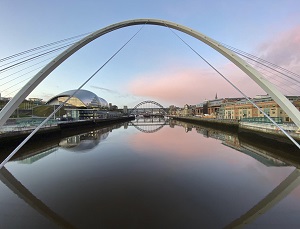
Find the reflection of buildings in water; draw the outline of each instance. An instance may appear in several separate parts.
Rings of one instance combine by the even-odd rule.
[[[238,135],[227,134],[223,135],[225,136],[223,140],[223,144],[238,150],[242,149],[241,148],[240,142],[238,136]]]
[[[81,145],[77,151],[82,147],[81,151],[82,150],[92,148],[96,146],[101,141],[107,138],[108,134],[114,129],[122,127],[125,123],[118,123],[105,128],[100,129],[95,131],[95,130],[88,133],[83,134],[84,136],[77,135],[69,138],[61,139],[60,144],[65,146],[66,148],[68,144],[70,148],[78,146],[81,140]],[[44,147],[40,144],[37,150],[35,146],[38,144],[33,143],[32,148],[29,143],[28,148],[25,153],[20,156],[15,157],[12,161],[20,161],[20,163],[29,164],[33,163],[49,155],[57,150],[59,146],[58,142],[56,141],[49,147],[47,143]]]
[[[171,119],[169,123],[169,126],[172,128],[177,125],[178,126],[180,126],[184,128],[186,133],[191,132],[194,127],[195,126],[189,123],[180,122],[175,120]]]
[[[18,162],[22,164],[31,164],[47,156],[56,151],[57,151],[58,147],[56,147],[46,150],[45,151],[44,149],[42,153],[37,153],[39,154],[32,155],[23,159],[19,159]]]
[[[36,149],[34,147],[29,147],[28,146],[27,151],[22,152],[22,154],[20,155],[16,154],[16,157],[9,161],[17,161],[18,163],[25,164],[31,164],[50,155],[52,153],[58,150],[58,146],[57,141],[50,146],[46,146],[41,148],[39,146],[38,149]],[[30,144],[28,145],[30,146]]]
[[[288,164],[282,161],[271,156],[269,156],[269,152],[268,152],[265,150],[260,149],[252,145],[251,145],[241,142],[241,148],[243,149],[242,153],[243,152],[256,159],[262,163],[267,166],[289,166]]]
[[[245,144],[240,142],[237,134],[231,133],[229,133],[222,131],[197,125],[196,125],[175,120],[172,120],[172,124],[175,125],[185,128],[185,132],[188,128],[190,132],[191,128],[195,128],[196,132],[203,135],[203,136],[209,138],[213,138],[222,141],[222,144],[245,154],[253,158],[266,166],[289,166],[288,164],[280,160],[274,158],[270,156],[268,152],[259,148],[254,145]]]
[[[73,152],[86,151],[92,149],[98,145],[99,143],[107,138],[111,129],[112,128],[103,128],[105,129],[96,130],[83,134],[70,137],[63,139],[59,144],[60,147],[68,150]]]
[[[226,135],[225,140],[221,143],[223,144],[234,149],[239,151],[255,159],[261,163],[268,167],[273,166],[279,167],[280,166],[289,166],[288,164],[282,161],[268,155],[268,152],[259,148],[254,145],[245,144],[245,143],[239,141],[238,136],[239,135]]]
[[[193,130],[192,129],[191,127],[190,127],[185,127],[185,131],[186,133]]]
[[[201,134],[205,137],[209,138],[213,138],[219,140],[225,141],[227,135],[220,131],[213,129],[211,129],[196,125],[175,120],[172,120],[172,122],[170,121],[171,124],[175,126],[175,125],[183,127],[185,129],[185,133],[186,132],[192,131],[192,129],[195,129],[197,133]]]
[[[197,127],[195,128],[197,133],[200,134],[201,134],[205,137],[208,138],[209,137],[208,130],[206,129],[201,128]]]
[[[176,125],[172,122],[170,122],[169,125],[170,128],[174,128],[175,126]]]
[[[212,138],[223,141],[227,140],[226,139],[227,135],[224,134],[224,133],[213,130],[208,130],[207,133],[207,137]]]

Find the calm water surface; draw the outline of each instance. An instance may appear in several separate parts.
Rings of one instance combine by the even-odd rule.
[[[140,119],[138,123],[114,126],[63,139],[60,142],[41,151],[18,157],[7,164],[0,174],[0,228],[204,228],[238,228],[242,225],[246,228],[300,228],[300,204],[299,169],[279,160],[258,156],[258,150],[248,145],[241,146],[237,136],[233,134],[199,128],[195,128],[183,123],[174,123],[162,126],[157,123],[143,123]]]

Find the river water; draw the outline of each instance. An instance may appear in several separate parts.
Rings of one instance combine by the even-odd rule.
[[[276,159],[268,152],[248,143],[242,143],[236,134],[168,120],[140,120],[129,123],[119,124],[61,139],[51,145],[37,147],[16,157],[5,166],[0,173],[0,228],[176,228],[258,228],[300,228],[300,189],[299,185],[300,173],[295,162],[292,167],[287,161]]]

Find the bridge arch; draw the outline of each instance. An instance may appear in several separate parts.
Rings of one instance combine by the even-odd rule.
[[[300,113],[291,102],[255,69],[238,56],[223,46],[218,42],[205,35],[185,26],[168,21],[157,19],[135,19],[133,20],[129,20],[110,25],[88,35],[76,43],[56,57],[41,70],[20,90],[0,112],[0,127],[4,124],[14,111],[31,92],[57,67],[70,56],[83,47],[92,41],[108,33],[121,28],[135,25],[148,24],[168,27],[185,33],[199,40],[213,48],[228,59],[248,75],[253,80],[266,92],[271,96],[274,100],[286,113],[300,129]]]
[[[153,104],[157,106],[163,110],[166,115],[166,111],[163,109],[165,109],[162,105],[155,101],[147,100],[149,101],[143,101],[138,104],[131,110],[130,114],[133,114],[135,110],[136,110],[141,106],[145,104]]]

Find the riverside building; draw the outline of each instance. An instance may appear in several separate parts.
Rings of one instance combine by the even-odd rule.
[[[216,98],[213,100],[206,100],[203,102],[196,105],[191,109],[192,106],[185,105],[183,109],[177,109],[178,112],[172,111],[173,114],[178,114],[178,116],[185,116],[194,115],[200,117],[208,118],[227,119],[233,119],[238,120],[256,118],[264,118],[264,114],[257,109],[254,105],[244,98],[228,98],[220,99]],[[268,95],[258,95],[251,99],[256,105],[260,108],[269,116],[275,119],[279,119],[283,122],[293,122],[288,116],[272,98]],[[294,105],[300,111],[300,96],[286,96]]]
[[[49,105],[57,106],[63,103],[71,96],[72,96],[67,102],[64,106],[66,111],[66,118],[69,120],[98,119],[96,118],[107,118],[119,116],[123,115],[119,112],[110,111],[109,107],[109,103],[104,99],[98,96],[94,93],[90,91],[86,90],[80,90],[74,94],[75,90],[71,90],[59,94],[50,99],[46,104]]]

